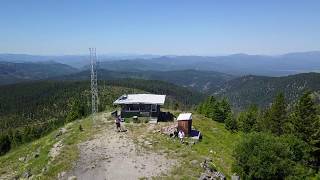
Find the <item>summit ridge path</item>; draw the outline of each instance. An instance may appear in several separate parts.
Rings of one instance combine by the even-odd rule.
[[[163,154],[159,154],[143,148],[134,143],[128,132],[116,132],[113,121],[109,113],[100,116],[103,125],[99,125],[103,130],[91,139],[78,145],[80,152],[80,156],[72,170],[64,174],[60,179],[67,179],[74,176],[80,180],[114,180],[118,179],[127,180],[144,178],[147,179],[151,179],[151,177],[160,176],[167,174],[177,161],[169,159]]]

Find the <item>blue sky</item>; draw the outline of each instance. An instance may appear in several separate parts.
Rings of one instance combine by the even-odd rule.
[[[88,47],[96,47],[98,53],[129,53],[144,54],[209,55],[239,53],[260,54],[277,54],[298,51],[320,50],[320,0],[207,0],[116,0],[112,1],[78,0],[0,0],[0,53],[58,54],[88,54]]]

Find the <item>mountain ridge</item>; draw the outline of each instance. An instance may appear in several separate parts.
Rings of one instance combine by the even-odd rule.
[[[17,63],[10,62],[0,61],[0,85],[6,84],[10,84],[15,83],[27,81],[38,80],[49,78],[51,77],[65,75],[74,73],[78,71],[77,69],[67,65],[50,61],[42,62],[38,63],[30,62],[15,62]]]
[[[313,92],[316,97],[320,91],[320,73],[304,73],[293,75],[286,76],[282,77],[272,77],[249,75],[233,79],[227,82],[222,86],[223,88],[214,90],[213,93],[218,96],[223,96],[228,98],[235,108],[239,108],[241,109],[250,106],[251,104],[255,104],[264,107],[268,107],[277,93],[283,92],[286,96],[287,103],[291,103],[295,101],[302,93],[309,90]]]
[[[215,56],[196,56],[198,55],[185,56],[165,55],[167,56],[145,55],[112,56],[104,55],[98,56],[101,68],[116,71],[130,71],[145,70],[166,71],[192,69],[201,70],[216,71],[229,74],[238,75],[246,75],[248,74],[274,76],[282,76],[308,72],[320,72],[320,51],[308,51],[304,52],[294,52],[278,55],[251,55],[243,53]],[[45,56],[30,55],[22,54],[0,54],[0,61],[33,61],[35,62],[52,60],[57,62],[66,64],[78,68],[87,68],[90,62],[88,56],[84,55]]]
[[[206,92],[210,90],[210,89],[214,89],[218,88],[228,80],[235,78],[236,77],[228,74],[210,71],[187,70],[167,71],[131,71],[127,72],[121,71],[114,71],[102,69],[99,69],[98,74],[99,79],[103,80],[124,79],[129,78],[134,79],[157,80],[168,82],[202,92]],[[57,77],[51,78],[57,80],[90,80],[90,72],[87,70],[73,74]]]

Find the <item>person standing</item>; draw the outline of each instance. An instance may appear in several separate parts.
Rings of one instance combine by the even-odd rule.
[[[185,136],[185,133],[181,130],[179,130],[178,136],[180,140],[180,143],[183,143],[183,140]]]
[[[118,131],[119,133],[121,130],[121,120],[120,116],[117,116],[115,121],[116,127],[116,128]]]

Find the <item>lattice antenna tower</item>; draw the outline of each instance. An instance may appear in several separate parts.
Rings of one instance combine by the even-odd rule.
[[[91,85],[92,103],[92,116],[94,123],[96,118],[96,113],[98,112],[99,100],[98,95],[98,91],[97,74],[97,61],[96,52],[96,48],[89,48],[90,53],[91,69]]]

